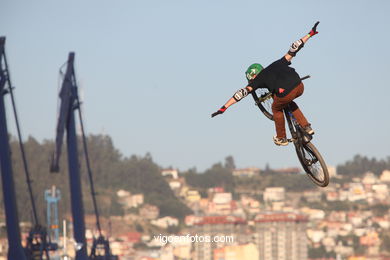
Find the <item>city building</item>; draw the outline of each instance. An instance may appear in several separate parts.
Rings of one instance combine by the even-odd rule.
[[[171,169],[166,169],[161,171],[161,175],[165,177],[166,176],[170,176],[174,179],[177,179],[179,174],[178,171],[179,170]]]
[[[328,166],[327,169],[328,169],[329,177],[337,177],[338,175],[337,176],[337,171],[336,167],[332,166]]]
[[[389,191],[388,186],[387,184],[375,184],[373,185],[372,186],[372,190],[374,191],[374,195],[375,199],[379,200],[380,201],[384,201],[384,202],[388,200],[389,195]]]
[[[380,178],[381,181],[384,182],[390,182],[390,170],[384,170],[381,175]]]
[[[348,200],[351,201],[355,201],[362,200],[366,199],[366,194],[364,188],[364,186],[359,182],[353,182],[355,183],[350,183],[349,187]]]
[[[322,192],[317,190],[311,190],[307,191],[304,191],[303,194],[304,198],[309,202],[317,202],[321,201],[322,197]]]
[[[173,181],[169,181],[168,183],[171,189],[175,191],[176,190],[180,189],[182,185],[182,184],[180,181],[176,180],[171,180]]]
[[[223,215],[230,215],[235,205],[235,201],[232,200],[232,194],[230,193],[215,193],[211,201],[208,205],[208,213],[212,214]]]
[[[293,213],[279,213],[272,212],[259,214],[255,217],[255,228],[256,232],[254,236],[259,252],[259,260],[298,260],[307,259],[308,250],[307,247],[308,242],[306,235],[306,231],[308,219],[306,216]]]
[[[168,216],[165,216],[165,217],[150,221],[152,222],[150,223],[161,228],[167,229],[169,226],[178,226],[179,224],[179,220],[176,218]]]
[[[185,218],[184,222],[186,226],[192,226],[196,223],[202,220],[202,217],[197,216],[193,215],[187,215]]]
[[[125,209],[136,208],[144,203],[144,195],[142,194],[136,194],[132,195],[130,192],[123,190],[119,190],[117,191],[118,201]]]
[[[260,203],[259,201],[252,198],[248,196],[244,195],[242,195],[240,201],[243,208],[250,214],[256,214],[260,213]]]
[[[302,173],[302,172],[301,168],[297,167],[291,167],[287,168],[275,169],[272,171],[276,173],[289,174],[298,174]]]
[[[285,197],[285,188],[283,187],[269,187],[265,189],[263,196],[264,201],[284,201]]]
[[[214,252],[214,260],[238,260],[236,259],[243,260],[255,260],[259,259],[259,254],[258,249],[255,244],[251,243],[248,244],[228,246],[227,246],[220,248],[215,249]]]
[[[144,206],[140,208],[139,213],[142,218],[150,220],[157,219],[159,215],[159,211],[158,207],[153,205],[147,204],[144,205]]]
[[[260,169],[255,167],[249,167],[251,168],[235,169],[232,171],[232,175],[238,177],[253,177],[255,175],[259,175],[260,173]]]
[[[201,197],[200,192],[199,194],[198,190],[188,190],[186,193],[186,200],[191,203],[192,202],[196,202],[200,201]]]
[[[192,230],[192,233],[203,239],[208,238],[212,240],[210,242],[200,241],[194,243],[194,259],[199,260],[214,260],[214,250],[222,247],[235,245],[247,242],[247,237],[246,230],[247,226],[245,220],[241,218],[233,216],[205,216],[198,222],[197,222]],[[213,239],[217,236],[218,238],[218,243]]]
[[[373,172],[366,172],[363,177],[362,179],[362,183],[366,185],[372,185],[378,182],[378,179]]]

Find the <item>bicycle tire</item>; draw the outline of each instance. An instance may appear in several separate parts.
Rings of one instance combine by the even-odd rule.
[[[273,100],[272,95],[267,89],[262,89],[260,88],[255,91],[252,92],[252,96],[254,99],[256,104],[264,115],[268,118],[268,119],[273,120],[272,107]]]
[[[296,150],[300,163],[310,179],[317,185],[321,187],[326,187],[329,183],[329,173],[325,162],[321,155],[315,146],[310,142],[306,143],[301,144],[303,145],[296,144]],[[322,178],[318,178],[321,174]]]

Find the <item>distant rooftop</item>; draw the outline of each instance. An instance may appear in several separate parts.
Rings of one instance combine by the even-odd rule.
[[[225,224],[246,224],[246,221],[242,218],[234,216],[204,216],[200,221],[195,224],[198,225],[206,225]]]
[[[262,213],[257,215],[254,220],[256,222],[307,222],[309,218],[305,216],[300,214],[292,213],[286,213],[282,212],[278,213],[272,212],[268,212],[270,213]]]

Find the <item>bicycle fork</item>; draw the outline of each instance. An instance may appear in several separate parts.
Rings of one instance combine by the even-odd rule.
[[[285,118],[286,118],[291,135],[291,138],[287,138],[288,141],[291,142],[296,143],[298,139],[297,133],[294,128],[293,126],[293,122],[295,123],[296,119],[293,116],[290,110],[284,109]]]

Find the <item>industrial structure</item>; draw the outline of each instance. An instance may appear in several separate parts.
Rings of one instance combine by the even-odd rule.
[[[8,257],[9,260],[14,259],[27,260],[22,247],[21,242],[19,223],[19,219],[17,210],[15,190],[11,160],[11,154],[9,144],[9,140],[6,115],[5,102],[4,97],[8,94],[12,93],[12,86],[10,83],[10,77],[8,69],[8,66],[5,54],[5,37],[1,37],[0,40],[0,115],[0,160],[3,194],[5,213],[6,217],[7,235],[9,244]]]
[[[99,215],[95,193],[91,167],[90,164],[86,139],[84,130],[84,126],[80,107],[81,103],[79,99],[77,82],[75,73],[74,64],[75,53],[70,51],[66,65],[65,73],[60,69],[60,73],[63,77],[62,86],[59,95],[61,100],[56,132],[56,143],[55,150],[52,157],[51,168],[52,172],[59,172],[59,162],[62,149],[63,139],[66,131],[66,138],[70,187],[71,202],[74,233],[74,238],[76,242],[76,260],[96,259],[97,260],[112,260],[117,258],[111,254],[108,240],[102,234],[99,218]],[[87,171],[91,188],[91,193],[96,219],[96,225],[98,232],[98,237],[94,239],[91,251],[90,257],[87,256],[87,247],[85,233],[84,208],[82,198],[82,186],[80,176],[80,169],[78,149],[78,143],[76,131],[76,115],[78,116],[80,123],[82,135],[82,142]]]
[[[65,253],[61,255],[58,251],[59,231],[58,203],[61,197],[60,191],[54,187],[45,191],[45,199],[47,203],[47,209],[46,214],[48,229],[39,223],[30,175],[19,124],[10,76],[5,51],[5,37],[0,37],[0,160],[0,164],[8,243],[8,260],[22,260],[65,259],[70,259]],[[95,193],[92,172],[89,160],[87,144],[84,129],[73,62],[75,54],[71,52],[67,61],[65,74],[60,70],[63,80],[60,95],[61,103],[57,125],[55,149],[49,169],[53,172],[59,172],[59,162],[64,136],[66,132],[66,139],[70,187],[71,204],[73,223],[73,232],[75,243],[75,260],[115,260],[119,258],[112,256],[108,239],[103,236],[100,225],[98,208]],[[32,211],[32,226],[23,249],[20,230],[12,165],[6,114],[5,97],[8,93],[11,99],[20,149]],[[85,228],[82,189],[80,174],[79,156],[77,146],[76,123],[77,109],[82,133],[82,142],[91,189],[92,199],[96,217],[96,224],[98,236],[94,238],[89,257],[85,235]],[[49,251],[56,251],[51,258]],[[66,242],[64,238],[64,247],[66,247]]]
[[[44,197],[47,203],[46,217],[47,221],[47,227],[48,239],[50,244],[56,244],[58,245],[60,241],[59,237],[59,233],[60,225],[59,227],[58,205],[59,201],[61,198],[61,194],[60,190],[56,188],[57,187],[53,185],[51,189],[47,189],[44,193]],[[60,259],[60,257],[58,251],[55,255],[55,256],[50,257],[54,260]]]

